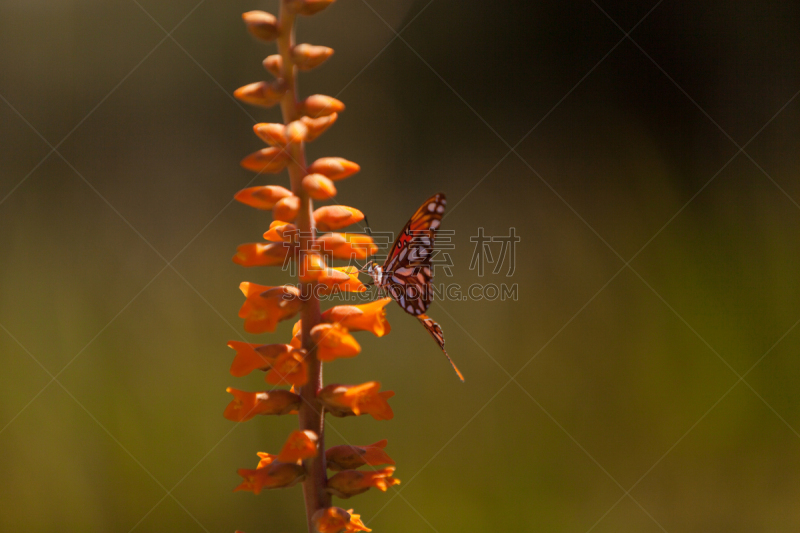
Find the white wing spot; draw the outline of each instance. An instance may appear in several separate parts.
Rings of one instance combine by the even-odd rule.
[[[433,212],[436,210],[436,203],[434,202],[432,202],[427,205],[428,211]]]
[[[443,213],[445,209],[445,206],[441,204],[440,204],[437,209],[436,208],[437,213]]]
[[[414,313],[414,309],[412,305],[410,304],[409,304],[406,309],[408,310],[408,312],[413,314]]]
[[[396,268],[395,274],[398,274],[402,276],[410,276],[413,272],[412,268],[406,267],[402,267],[397,269]],[[398,280],[393,275],[393,279]]]
[[[434,229],[438,228],[440,224],[440,220],[436,219],[433,219],[430,224],[430,228]]]

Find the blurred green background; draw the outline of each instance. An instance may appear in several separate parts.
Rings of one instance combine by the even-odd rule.
[[[403,484],[385,494],[374,490],[339,505],[355,508],[374,531],[721,532],[787,532],[800,530],[800,391],[799,332],[800,152],[800,6],[792,2],[567,1],[341,0],[320,15],[299,20],[298,39],[335,48],[332,60],[300,79],[301,92],[336,95],[349,106],[334,128],[308,148],[309,157],[341,156],[362,164],[362,174],[340,184],[340,202],[365,210],[374,229],[397,232],[422,200],[441,190],[450,200],[443,228],[453,230],[453,278],[436,277],[447,284],[518,284],[518,301],[437,301],[429,311],[445,330],[449,351],[467,378],[461,385],[423,328],[393,305],[389,313],[394,331],[384,340],[361,334],[362,355],[326,366],[326,383],[378,380],[396,393],[392,422],[360,418],[330,419],[327,443],[368,444],[386,437]],[[230,201],[254,176],[238,167],[240,158],[262,146],[250,129],[254,122],[279,120],[278,111],[242,107],[230,98],[235,87],[267,78],[259,62],[275,48],[254,42],[243,28],[239,14],[255,8],[276,12],[276,1],[4,0],[0,3],[0,349],[0,531],[302,532],[305,527],[301,490],[233,494],[239,467],[255,467],[257,451],[277,451],[297,420],[261,418],[237,425],[222,418],[228,386],[263,391],[263,376],[230,377],[228,339],[243,339],[238,282],[280,283],[289,279],[275,269],[242,269],[229,260],[238,244],[260,240],[270,217]],[[490,236],[518,234],[514,274],[469,269],[479,226]],[[292,326],[285,324],[262,342],[285,342]],[[256,178],[252,184],[287,183],[286,174]]]

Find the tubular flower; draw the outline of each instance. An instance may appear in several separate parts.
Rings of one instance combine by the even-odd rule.
[[[317,245],[320,246],[322,251],[330,255],[335,259],[354,260],[364,260],[369,256],[378,251],[378,247],[374,243],[372,237],[366,235],[345,233],[327,233],[317,238]]]
[[[330,507],[318,510],[313,516],[311,520],[317,533],[353,533],[361,531],[368,532],[373,531],[365,526],[361,520],[359,515],[354,513],[352,508],[346,511],[338,507]]]
[[[292,196],[291,191],[279,186],[267,185],[269,186],[259,186],[247,188],[240,191],[235,194],[234,198],[239,202],[254,208],[262,210],[271,210],[278,201],[285,197]]]
[[[340,292],[366,292],[366,287],[358,278],[358,269],[350,265],[345,267],[341,267],[327,268],[324,272],[318,279],[319,285],[318,290],[318,294],[322,295],[333,294]]]
[[[317,347],[317,358],[323,362],[330,362],[340,358],[346,358],[353,357],[359,354],[361,350],[360,346],[352,335],[350,335],[347,329],[338,324],[319,324],[311,329],[311,336],[313,341]]]
[[[354,331],[371,331],[376,337],[381,337],[387,334],[392,330],[386,316],[385,306],[393,300],[388,297],[376,301],[365,304],[357,305],[348,305],[336,306],[325,311],[322,315],[323,320],[330,323],[335,323]]]
[[[317,118],[313,118],[305,116],[299,119],[305,124],[308,129],[306,136],[306,142],[311,142],[317,138],[335,123],[338,117],[338,113],[333,113],[329,115]]]
[[[393,418],[393,412],[387,400],[395,395],[393,391],[379,392],[380,383],[373,381],[351,386],[334,384],[326,387],[319,391],[318,398],[332,415],[339,417],[353,415],[370,414],[376,420],[389,420]]]
[[[274,385],[278,385],[283,383],[290,384],[294,386],[301,387],[308,382],[308,366],[305,360],[307,354],[305,350],[299,349],[294,349],[284,353],[277,357],[266,377],[266,381]]]
[[[239,287],[247,299],[239,310],[239,317],[245,319],[244,326],[245,330],[250,333],[261,333],[274,331],[278,322],[292,317],[298,312],[302,304],[299,291],[296,287],[289,286],[271,287],[248,282],[242,282]]]
[[[233,490],[236,491],[250,491],[258,495],[263,488],[269,489],[289,487],[302,480],[305,476],[305,469],[300,465],[276,461],[272,461],[267,465],[253,469],[239,469],[238,474],[244,478],[244,481]]]
[[[353,470],[365,465],[375,466],[383,464],[390,464],[394,465],[395,463],[384,450],[388,441],[384,439],[368,446],[360,446],[342,445],[329,448],[326,452],[326,460],[328,468],[335,471],[346,470]]]
[[[339,157],[325,157],[317,160],[307,169],[311,173],[318,173],[323,175],[334,181],[344,179],[360,171],[360,167],[358,164]]]
[[[249,104],[268,108],[277,104],[285,93],[287,88],[283,80],[277,80],[271,83],[263,81],[249,84],[239,88],[234,92],[234,96],[241,101]],[[256,154],[249,156],[242,161],[242,166],[251,170],[253,170],[250,165],[263,160],[271,159],[271,156]],[[275,170],[254,170],[257,172],[279,172],[282,167]]]
[[[291,350],[291,346],[284,344],[261,345],[236,341],[229,341],[228,346],[236,351],[235,357],[231,366],[230,373],[235,377],[242,377],[248,375],[254,370],[268,370],[272,365],[277,357],[286,352]]]
[[[377,488],[384,492],[391,486],[400,484],[400,480],[391,476],[395,472],[395,467],[390,466],[376,471],[363,472],[355,470],[346,470],[339,472],[328,479],[327,488],[326,490],[330,493],[341,498],[347,498],[364,492],[373,487]]]
[[[294,243],[298,243],[298,231],[295,225],[284,221],[274,220],[270,225],[270,229],[263,235],[265,239],[273,242]]]
[[[234,399],[229,403],[224,412],[224,418],[236,422],[243,422],[251,419],[257,415],[272,415],[291,414],[299,408],[301,401],[300,397],[292,392],[283,390],[276,390],[268,392],[262,392],[252,393],[228,387],[226,391],[233,395]]]
[[[363,213],[355,208],[338,205],[322,206],[315,210],[313,216],[317,229],[324,232],[333,231],[337,230],[358,222],[364,219]]]
[[[277,266],[284,265],[287,261],[287,259],[293,256],[297,248],[296,244],[288,242],[274,242],[270,243],[248,243],[237,246],[237,252],[233,258],[233,262],[245,267],[262,266]]]
[[[309,458],[314,457],[317,453],[317,446],[318,438],[317,434],[309,430],[302,431],[296,430],[291,433],[284,445],[280,453],[276,458],[279,461],[287,463],[296,463]]]

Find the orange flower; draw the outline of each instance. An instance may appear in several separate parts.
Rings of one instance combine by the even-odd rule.
[[[239,317],[245,319],[244,328],[248,333],[261,333],[274,331],[278,322],[292,317],[298,312],[302,304],[298,288],[290,286],[271,287],[243,281],[240,285],[240,289],[247,298],[239,311]]]
[[[276,385],[283,383],[289,384],[300,387],[306,384],[308,380],[308,367],[305,358],[306,354],[305,350],[299,349],[294,349],[284,353],[277,357],[266,377],[267,382]]]
[[[368,532],[373,531],[365,527],[358,514],[355,514],[352,509],[346,511],[338,507],[331,507],[319,510],[313,515],[312,520],[315,530],[320,533],[355,533],[361,531]]]
[[[236,377],[242,377],[247,375],[254,370],[268,370],[272,365],[276,358],[283,353],[290,350],[291,346],[284,344],[261,345],[236,341],[229,341],[228,346],[237,351],[229,372]]]
[[[315,161],[308,169],[308,173],[318,173],[323,175],[334,181],[344,179],[360,171],[360,167],[357,163],[338,157],[323,157]]]
[[[379,392],[380,383],[372,381],[363,384],[351,386],[334,384],[324,388],[318,393],[318,398],[332,415],[341,417],[351,415],[370,414],[375,420],[388,420],[393,418],[393,411],[386,400],[395,395],[393,391]]]
[[[327,322],[337,323],[351,330],[358,331],[369,331],[378,337],[382,337],[390,332],[391,328],[386,317],[385,306],[393,300],[388,297],[365,304],[359,305],[348,305],[336,306],[329,309],[322,314],[322,319]]]
[[[344,531],[351,518],[348,512],[338,507],[330,507],[318,510],[312,517],[312,521],[314,525],[314,530],[319,533],[340,533]]]
[[[330,199],[336,196],[337,191],[332,181],[328,178],[320,174],[310,174],[304,177],[301,184],[306,192],[312,199],[319,200],[325,200]]]
[[[328,468],[335,471],[356,469],[366,464],[372,466],[383,464],[396,464],[384,450],[388,441],[384,439],[371,445],[365,446],[358,446],[342,445],[329,448],[326,452],[326,459]]]
[[[298,237],[298,232],[297,227],[293,224],[275,219],[270,225],[270,229],[262,236],[267,240],[275,242],[294,243],[299,242]]]
[[[236,193],[234,197],[236,200],[246,205],[262,210],[271,210],[277,202],[281,199],[292,195],[291,191],[279,186],[257,186],[244,189]]]
[[[269,489],[289,487],[300,481],[305,477],[305,470],[301,465],[285,463],[274,461],[265,466],[254,469],[238,469],[238,474],[244,478],[244,481],[233,490],[236,491],[250,491],[258,495],[263,488]]]
[[[289,242],[274,242],[272,243],[249,243],[243,244],[237,247],[237,251],[233,258],[233,262],[242,266],[248,267],[257,266],[279,266],[285,264],[288,257],[293,256],[297,249],[297,245]]]
[[[338,324],[319,324],[311,329],[311,336],[317,348],[317,358],[323,362],[330,362],[340,358],[347,358],[357,356],[360,352],[360,347],[353,336],[349,334],[347,329]]]
[[[327,267],[324,261],[320,255],[315,253],[306,253],[301,255],[298,276],[301,281],[306,282],[315,281],[326,272]]]
[[[298,111],[312,118],[317,118],[329,115],[333,113],[340,113],[345,109],[345,105],[341,101],[329,96],[318,94],[308,96],[305,100],[298,104]]]
[[[318,281],[320,285],[317,290],[319,295],[334,294],[340,292],[365,292],[366,288],[358,278],[358,269],[350,265],[345,267],[336,267],[326,269],[323,274],[319,277]]]
[[[229,420],[237,422],[244,422],[259,414],[268,415],[290,414],[298,410],[302,398],[292,392],[283,390],[276,390],[268,392],[262,392],[252,393],[228,387],[226,391],[234,396],[233,400],[229,403],[224,412],[224,417]]]
[[[370,532],[373,530],[367,528],[361,520],[359,515],[354,513],[352,508],[347,511],[350,515],[350,523],[346,525],[345,532],[348,533],[353,533],[361,531]]]
[[[364,217],[363,213],[354,208],[340,205],[330,205],[321,207],[315,210],[313,214],[317,229],[324,232],[333,231],[361,221]]]
[[[374,243],[372,237],[366,235],[346,233],[326,233],[318,238],[316,243],[326,254],[330,254],[334,259],[355,260],[365,260],[368,256],[377,252],[378,248]]]
[[[401,484],[399,479],[392,477],[396,467],[390,466],[376,471],[363,472],[355,470],[345,470],[338,473],[328,479],[326,490],[330,493],[341,498],[347,498],[364,492],[370,488],[375,487],[384,492],[391,486]]]
[[[307,430],[304,431],[296,430],[290,434],[276,460],[287,463],[296,463],[308,458],[314,457],[317,452],[317,446],[318,436],[313,431]]]

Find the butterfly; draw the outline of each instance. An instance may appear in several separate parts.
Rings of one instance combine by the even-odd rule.
[[[408,313],[416,317],[433,337],[462,381],[465,379],[444,348],[445,342],[441,326],[425,314],[432,301],[433,293],[432,281],[433,277],[431,261],[435,236],[441,221],[446,205],[446,199],[444,193],[438,193],[424,202],[407,223],[396,239],[383,266],[370,262],[365,269],[379,288],[385,291]]]

